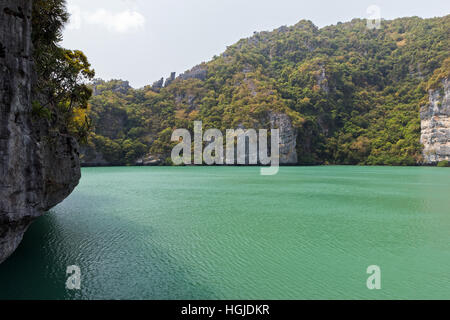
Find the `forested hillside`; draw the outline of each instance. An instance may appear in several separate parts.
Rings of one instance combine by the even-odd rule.
[[[325,164],[414,165],[422,162],[422,147],[420,143],[420,107],[428,102],[428,89],[440,89],[443,78],[448,78],[450,70],[449,54],[450,15],[441,18],[425,19],[414,17],[383,21],[380,29],[367,30],[365,20],[359,19],[318,29],[311,21],[301,21],[292,27],[282,27],[270,32],[260,32],[229,47],[224,53],[176,78],[172,76],[141,89],[132,89],[127,82],[117,80],[106,82],[98,80],[93,83],[94,95],[87,110],[80,109],[76,118],[79,127],[92,127],[93,132],[87,139],[82,160],[87,164],[116,164],[157,163],[170,164],[171,134],[175,128],[193,128],[193,120],[203,120],[203,128],[269,128],[271,114],[288,115],[290,130],[296,134],[295,150],[299,164]]]

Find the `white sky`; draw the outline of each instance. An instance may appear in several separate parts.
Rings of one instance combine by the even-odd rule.
[[[140,87],[152,83],[162,77],[168,77],[171,71],[176,71],[177,75],[203,61],[207,61],[223,52],[229,46],[241,39],[252,35],[254,31],[269,31],[284,25],[292,25],[303,19],[311,20],[315,25],[321,27],[339,22],[345,22],[357,17],[368,18],[367,8],[372,5],[377,5],[380,9],[382,18],[387,19],[408,16],[430,17],[443,16],[450,13],[450,0],[408,0],[404,1],[392,0],[226,0],[67,0],[69,10],[72,14],[71,23],[65,28],[63,46],[70,49],[79,49],[84,51],[96,71],[96,76],[106,80],[117,79],[129,80],[132,87]]]

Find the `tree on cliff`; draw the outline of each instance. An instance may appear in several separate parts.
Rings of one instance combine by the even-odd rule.
[[[81,51],[64,49],[58,44],[62,39],[62,30],[68,19],[65,0],[34,0],[33,4],[32,19],[32,41],[34,49],[33,55],[37,79],[34,83],[34,93],[36,97],[34,104],[34,112],[39,115],[47,117],[52,120],[54,125],[61,124],[69,129],[79,140],[85,138],[90,127],[88,117],[79,117],[87,107],[93,91],[87,86],[86,82],[94,77],[95,73],[92,69],[85,55]]]

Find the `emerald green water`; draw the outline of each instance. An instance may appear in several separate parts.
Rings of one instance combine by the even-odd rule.
[[[445,168],[359,167],[283,167],[277,176],[260,176],[257,167],[174,167],[86,168],[79,186],[70,197],[32,225],[16,253],[0,267],[0,298],[65,299],[367,299],[450,299],[450,170]],[[65,290],[66,267],[70,265],[79,265],[82,277],[81,291]],[[378,265],[381,269],[381,290],[368,290],[366,285],[368,265]]]

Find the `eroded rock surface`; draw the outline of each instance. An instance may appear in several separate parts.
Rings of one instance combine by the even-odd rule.
[[[51,127],[47,120],[32,119],[32,86],[33,72],[31,29],[31,0],[1,0],[0,5],[0,151],[0,263],[10,256],[21,242],[24,233],[32,221],[67,197],[77,184],[80,178],[80,169],[78,155],[78,145],[74,139],[66,133]]]
[[[450,160],[450,91],[448,78],[442,81],[442,89],[430,90],[429,95],[429,104],[422,107],[420,111],[421,121],[421,142],[424,147],[423,152],[424,162],[427,164],[434,164],[444,160]]]
[[[297,164],[297,153],[296,149],[297,141],[297,133],[295,129],[292,125],[290,118],[286,114],[280,113],[270,113],[270,118],[271,128],[278,129],[280,130],[280,164]]]

